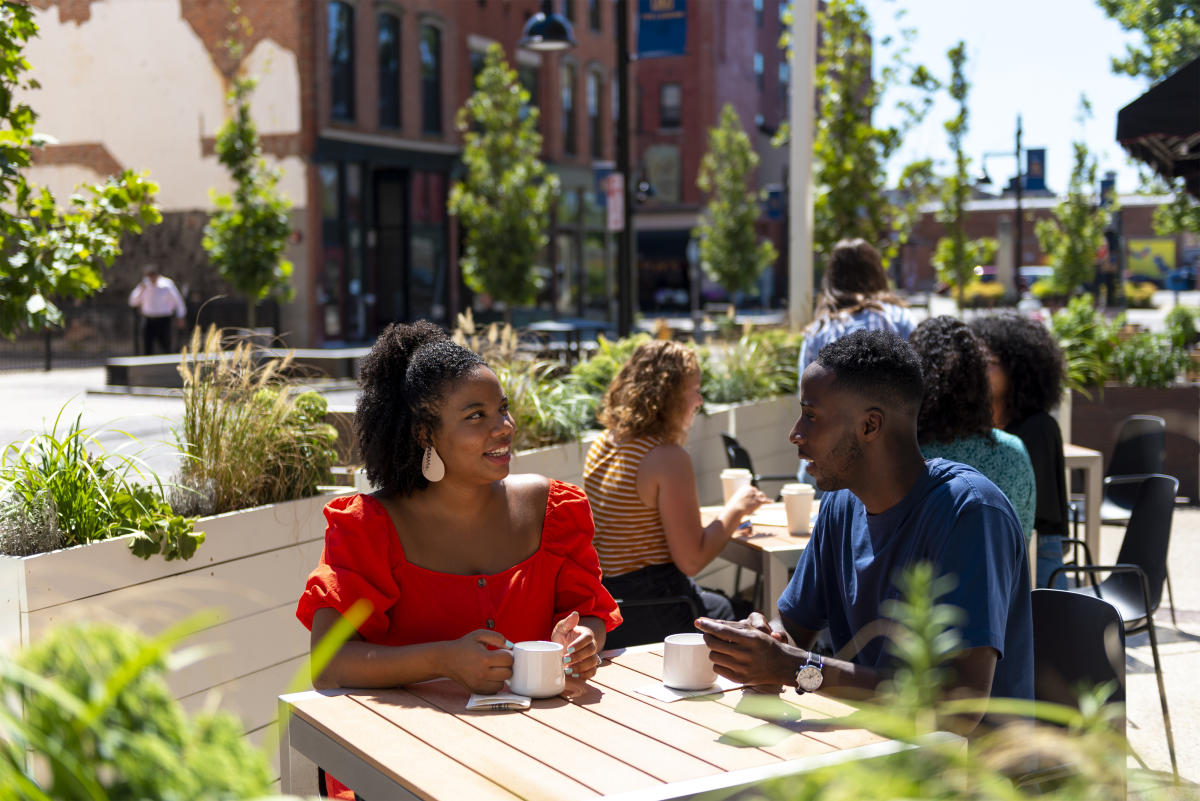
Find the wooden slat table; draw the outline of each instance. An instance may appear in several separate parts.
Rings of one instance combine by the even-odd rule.
[[[776,604],[786,588],[790,577],[790,572],[796,565],[800,554],[809,542],[809,536],[793,536],[789,534],[786,525],[779,525],[753,522],[756,516],[760,518],[771,517],[782,518],[782,502],[760,507],[760,512],[751,517],[752,524],[749,530],[739,531],[728,541],[721,554],[722,559],[758,572],[763,578],[763,611],[769,618],[777,613]],[[721,510],[723,506],[705,506],[700,509],[702,522],[706,526]],[[819,504],[814,500],[814,512]]]
[[[286,794],[315,793],[315,761],[368,799],[416,799],[456,801],[463,799],[566,799],[619,798],[627,801],[683,798],[718,789],[735,788],[824,765],[891,754],[908,747],[860,729],[822,727],[819,721],[850,712],[850,706],[822,696],[786,690],[781,697],[787,712],[777,726],[739,710],[743,698],[754,691],[740,689],[666,704],[636,691],[661,680],[661,643],[611,652],[582,695],[569,701],[559,697],[534,701],[527,711],[466,712],[467,692],[450,680],[439,680],[392,690],[304,692],[281,697],[281,791]]]

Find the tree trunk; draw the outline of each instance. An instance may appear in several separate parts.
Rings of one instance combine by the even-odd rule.
[[[256,301],[253,297],[247,299],[247,328],[250,333],[253,333],[256,327]]]

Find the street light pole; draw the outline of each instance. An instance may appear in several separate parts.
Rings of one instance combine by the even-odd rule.
[[[1015,245],[1013,271],[1014,285],[1019,298],[1022,289],[1020,269],[1023,263],[1023,230],[1022,207],[1023,176],[1022,163],[1022,147],[1021,143],[1022,131],[1021,117],[1018,113],[1017,120],[1015,147],[1015,152],[1017,164],[1017,173],[1015,181]]]
[[[625,337],[632,333],[634,312],[636,303],[636,283],[634,275],[634,239],[632,225],[632,210],[634,199],[634,187],[631,178],[631,161],[629,123],[629,66],[630,62],[628,0],[617,0],[616,7],[617,31],[617,88],[619,100],[616,139],[616,170],[622,177],[622,227],[618,240],[616,267],[617,271],[617,299],[618,303],[617,330],[618,336]]]

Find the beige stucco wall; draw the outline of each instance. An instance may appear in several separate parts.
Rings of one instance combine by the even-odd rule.
[[[41,36],[30,43],[25,54],[41,87],[26,98],[39,115],[37,130],[51,134],[63,145],[100,142],[120,165],[148,171],[160,187],[159,199],[164,211],[210,209],[209,189],[228,190],[231,183],[214,156],[202,157],[202,138],[214,136],[228,113],[224,101],[228,86],[198,36],[180,16],[179,4],[170,0],[108,0],[90,5],[90,18],[82,23],[60,23],[56,7],[36,14]],[[253,113],[261,135],[297,133],[300,127],[300,89],[296,56],[265,39],[248,55],[243,67],[261,80],[252,100]],[[33,181],[47,185],[63,198],[81,180],[96,181],[106,176],[74,166],[36,167],[30,174]],[[306,206],[303,164],[297,157],[282,160],[284,174],[280,186],[296,206]]]

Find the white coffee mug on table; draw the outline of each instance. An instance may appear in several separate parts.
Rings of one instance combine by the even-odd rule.
[[[565,677],[563,659],[565,651],[563,644],[547,641],[524,641],[516,643],[513,647],[513,674],[509,681],[509,687],[512,692],[533,698],[545,698],[560,694],[565,689]]]
[[[724,504],[728,504],[733,496],[741,487],[749,485],[752,479],[752,475],[749,470],[740,468],[729,468],[722,470],[720,476],[723,490]]]
[[[710,653],[701,633],[678,633],[667,636],[664,641],[663,682],[665,686],[681,690],[696,690],[710,688],[717,680],[710,657]]]
[[[781,495],[784,503],[789,533],[793,535],[803,535],[809,533],[813,499],[815,494],[814,488],[810,485],[801,483],[788,483],[781,488]]]

